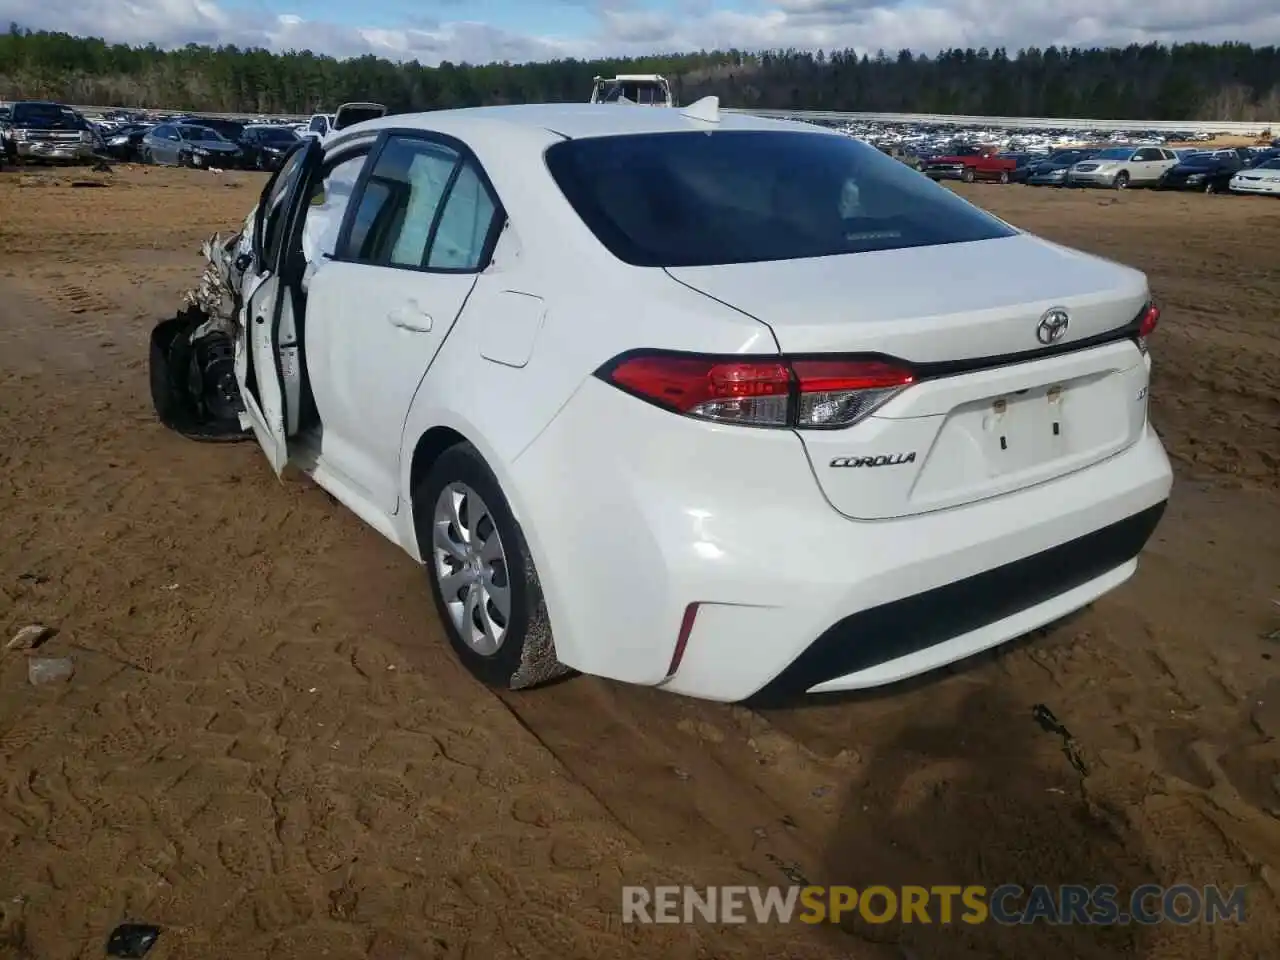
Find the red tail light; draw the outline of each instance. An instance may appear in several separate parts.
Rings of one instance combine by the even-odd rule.
[[[656,351],[647,351],[624,355],[597,371],[601,378],[642,399],[680,414],[718,422],[767,427],[838,428],[858,422],[915,380],[910,368],[890,361],[847,359],[792,359],[784,357],[713,357]]]
[[[1151,335],[1157,327],[1160,319],[1160,308],[1154,303],[1149,303],[1140,317],[1138,334],[1139,338],[1145,339]]]

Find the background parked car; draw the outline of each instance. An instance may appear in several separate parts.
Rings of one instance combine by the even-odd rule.
[[[1058,150],[1028,167],[1026,182],[1030,185],[1045,186],[1062,186],[1066,184],[1068,170],[1072,165],[1092,158],[1098,153],[1098,149],[1086,148]]]
[[[934,180],[955,179],[967,182],[978,180],[995,180],[1002,183],[1009,183],[1016,166],[1014,161],[1002,158],[994,148],[977,146],[961,146],[948,154],[932,157],[925,162],[923,172]]]
[[[136,162],[142,160],[142,141],[146,134],[152,129],[152,125],[144,124],[130,124],[116,129],[107,140],[106,151],[107,155],[115,159],[126,162]]]
[[[260,125],[255,124],[246,126],[238,142],[243,155],[244,166],[262,170],[275,170],[280,166],[284,157],[299,141],[298,135],[290,128],[277,125],[264,124]]]
[[[1178,158],[1172,149],[1159,147],[1118,146],[1100,150],[1093,158],[1073,165],[1068,172],[1067,183],[1073,186],[1099,186],[1122,189],[1132,186],[1154,186],[1166,171],[1178,163]]]
[[[1280,156],[1264,161],[1256,166],[1238,171],[1230,180],[1229,188],[1232,192],[1262,194],[1280,197]]]
[[[923,166],[923,160],[914,152],[899,145],[880,145],[879,150],[919,172]]]
[[[186,118],[184,122],[214,130],[229,142],[238,143],[246,127],[245,123],[238,121],[226,119],[203,117],[197,118]]]
[[[40,101],[18,101],[11,106],[9,119],[3,125],[5,151],[10,162],[84,161],[92,156],[94,145],[93,133],[85,128],[87,122],[68,106],[56,102]]]
[[[147,162],[166,165],[203,167],[210,166],[234,166],[240,162],[242,155],[240,148],[209,127],[186,124],[163,124],[154,128],[142,137],[143,156]]]
[[[1026,183],[1031,166],[1043,158],[1042,155],[1023,152],[1007,152],[996,155],[1001,159],[1014,160],[1015,166],[1009,175],[1009,182],[1018,183]]]
[[[1234,151],[1196,153],[1183,159],[1163,174],[1158,184],[1159,189],[1195,190],[1207,193],[1226,192],[1234,175],[1244,168],[1244,162],[1238,153]]]

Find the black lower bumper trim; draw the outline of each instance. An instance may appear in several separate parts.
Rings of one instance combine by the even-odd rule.
[[[915,653],[1040,604],[1091,581],[1135,558],[1152,535],[1168,503],[1162,502],[1128,518],[1053,548],[941,587],[858,612],[834,624],[753,699],[766,700],[795,697],[824,682]]]

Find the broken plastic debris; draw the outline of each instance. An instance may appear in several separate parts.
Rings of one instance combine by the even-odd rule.
[[[28,679],[31,684],[38,685],[68,681],[74,676],[75,670],[73,661],[69,658],[33,658],[28,661]]]
[[[145,924],[126,923],[118,926],[111,932],[106,947],[106,954],[111,957],[132,958],[143,958],[159,938],[160,929],[156,926]]]
[[[44,625],[34,624],[21,628],[6,645],[7,650],[30,650],[36,648],[53,634],[53,629]]]

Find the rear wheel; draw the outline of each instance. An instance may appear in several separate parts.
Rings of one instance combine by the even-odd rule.
[[[415,518],[435,604],[453,649],[468,671],[488,686],[517,689],[534,686],[569,672],[556,660],[550,622],[533,559],[522,532],[493,473],[473,446],[463,442],[442,453],[414,493]]]
[[[1008,184],[1010,181],[1010,175],[1008,171],[1002,170],[999,175],[999,182],[1002,184]]]
[[[971,168],[966,168],[962,173],[961,178],[962,182],[969,183],[974,183],[976,176],[975,171]]]

